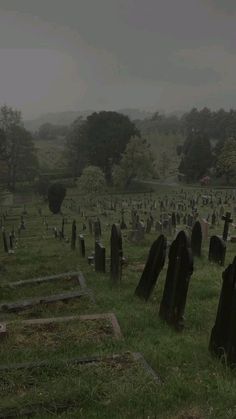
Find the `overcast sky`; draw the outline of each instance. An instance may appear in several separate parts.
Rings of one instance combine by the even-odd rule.
[[[35,117],[43,113],[70,110],[136,108],[142,109],[187,110],[193,106],[217,108],[223,107],[227,108],[236,107],[236,0],[5,0],[0,0],[0,105],[6,103],[11,106],[21,109],[25,118]]]

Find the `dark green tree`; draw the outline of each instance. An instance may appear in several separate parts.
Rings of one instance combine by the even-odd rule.
[[[66,194],[66,189],[61,183],[57,182],[56,182],[49,187],[48,191],[48,195],[49,207],[50,211],[54,214],[56,214],[60,212],[61,206]]]
[[[67,145],[67,149],[70,165],[77,174],[80,174],[83,169],[86,165],[91,165],[99,167],[105,174],[106,179],[109,183],[111,180],[112,165],[119,163],[121,156],[124,151],[127,144],[131,137],[138,135],[139,137],[139,132],[135,126],[128,117],[122,114],[115,112],[102,111],[98,113],[96,112],[87,117],[86,121],[77,120],[73,125],[68,137]]]
[[[196,181],[206,174],[207,170],[211,167],[212,163],[212,155],[210,142],[207,136],[204,134],[193,132],[188,136],[184,144],[183,149],[183,154],[181,162],[179,166],[179,172],[185,175],[187,181]]]
[[[7,168],[7,182],[9,190],[15,190],[16,181],[18,180],[33,179],[38,169],[38,164],[36,152],[31,134],[24,128],[20,112],[5,105],[0,108],[0,159]]]

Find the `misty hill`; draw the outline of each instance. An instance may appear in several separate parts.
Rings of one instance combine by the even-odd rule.
[[[85,111],[67,111],[63,112],[49,113],[42,115],[37,118],[32,120],[24,121],[25,128],[33,132],[37,130],[43,124],[48,122],[54,125],[70,125],[76,118],[80,117],[87,118],[87,116],[94,112],[93,110],[87,110]],[[143,120],[152,116],[153,112],[143,110],[135,109],[121,109],[116,111],[128,116],[132,120]]]

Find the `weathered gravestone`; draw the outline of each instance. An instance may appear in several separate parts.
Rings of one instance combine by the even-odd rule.
[[[232,264],[230,264],[222,274],[223,282],[220,297],[216,318],[215,324],[212,330],[211,334],[209,347],[210,351],[219,357],[223,357],[229,365],[236,365],[236,257],[235,257]]]
[[[154,288],[157,281],[159,275],[164,266],[166,254],[166,249],[167,243],[166,239],[164,235],[160,235],[157,240],[155,240],[150,249],[147,261],[143,272],[138,285],[134,293],[141,298],[148,300]]]
[[[93,227],[94,231],[94,235],[95,241],[99,241],[101,238],[101,225],[100,220],[95,220],[97,221],[94,221]]]
[[[111,256],[111,263],[110,268],[111,278],[113,282],[117,282],[117,281],[121,280],[122,270],[122,259],[123,255],[122,244],[122,238],[121,233],[120,226],[116,224],[112,225],[110,242]]]
[[[189,239],[184,231],[180,231],[171,245],[169,252],[169,261],[165,284],[164,290],[159,313],[160,317],[178,330],[182,330],[184,326],[184,313],[188,289],[190,278],[193,272],[193,259]]]
[[[201,223],[198,221],[196,221],[194,225],[192,230],[191,241],[191,245],[192,251],[194,256],[200,257],[201,255],[202,237],[202,232]]]
[[[105,255],[105,247],[102,246],[100,242],[96,241],[95,244],[95,271],[97,272],[101,272],[105,273],[105,266],[106,262]]]
[[[225,221],[224,226],[223,235],[222,237],[224,241],[227,241],[228,234],[230,222],[231,223],[234,221],[231,218],[231,214],[230,212],[226,212],[226,215],[222,217],[222,220]]]
[[[6,233],[4,229],[4,227],[2,231],[3,241],[4,250],[7,254],[8,252],[8,245],[7,240]]]
[[[71,241],[71,249],[74,250],[75,250],[76,244],[76,221],[74,220],[72,224],[72,228]]]
[[[85,242],[84,237],[81,233],[79,236],[79,243],[80,255],[83,257],[85,257]]]
[[[208,257],[209,261],[216,263],[222,266],[224,265],[225,259],[226,249],[226,245],[225,243],[220,237],[216,236],[212,236],[210,240],[209,252],[209,256]]]

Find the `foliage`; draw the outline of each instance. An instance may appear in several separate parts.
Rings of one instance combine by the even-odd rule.
[[[106,180],[110,183],[111,177],[111,169],[113,165],[119,163],[122,154],[130,138],[135,135],[140,135],[134,124],[130,121],[128,117],[116,112],[111,112],[103,111],[98,113],[96,112],[87,117],[86,121],[76,120],[72,126],[67,141],[68,162],[76,176],[80,174],[85,166],[88,164],[99,167],[105,174]]]
[[[159,170],[162,177],[165,178],[170,167],[171,161],[169,157],[166,152],[162,152],[161,154],[160,165]]]
[[[7,168],[7,182],[9,189],[14,190],[15,186],[17,180],[33,179],[37,172],[38,164],[36,153],[31,134],[23,127],[23,125],[20,112],[4,105],[0,109],[0,159]]]
[[[48,190],[48,194],[49,208],[52,213],[57,214],[60,212],[61,206],[66,194],[66,188],[61,183],[57,182],[50,186]]]
[[[139,137],[133,137],[127,145],[122,157],[120,164],[113,167],[113,181],[115,186],[121,186],[125,188],[129,186],[132,180],[137,177],[142,179],[154,175],[154,160],[152,152],[149,145],[146,140]]]
[[[42,196],[45,200],[48,194],[48,191],[50,184],[49,180],[47,178],[43,177],[42,178],[38,178],[40,179],[35,183],[34,188],[35,192],[40,196]]]
[[[183,148],[183,156],[181,162],[179,166],[179,171],[186,176],[186,181],[195,181],[199,179],[206,174],[207,170],[211,167],[212,163],[212,155],[210,142],[207,136],[203,134],[192,132],[186,139]]]
[[[68,131],[68,127],[64,125],[55,125],[48,122],[41,125],[38,130],[35,134],[35,139],[49,141],[57,139],[57,137],[64,137],[67,135]]]
[[[224,144],[218,156],[216,163],[216,168],[218,175],[225,175],[226,177],[227,183],[230,183],[230,179],[235,176],[236,176],[236,139],[231,137],[231,138],[227,139]]]
[[[83,194],[91,194],[96,195],[104,192],[105,186],[106,188],[106,183],[104,174],[100,168],[95,166],[88,166],[83,170],[82,174],[79,179],[78,185]]]

